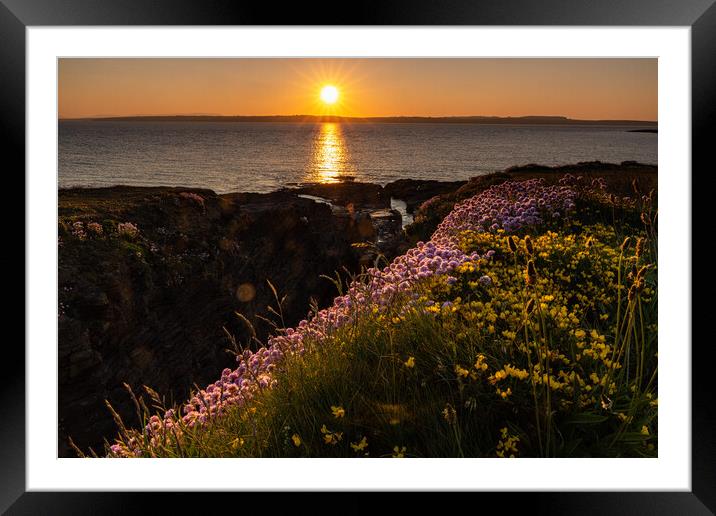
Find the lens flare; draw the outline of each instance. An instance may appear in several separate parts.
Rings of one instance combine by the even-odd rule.
[[[333,104],[337,101],[339,97],[339,93],[338,89],[334,86],[330,85],[327,85],[322,88],[320,93],[320,97],[323,102],[327,104]]]

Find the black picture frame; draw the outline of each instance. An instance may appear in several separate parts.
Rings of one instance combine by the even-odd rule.
[[[502,0],[495,3],[477,0],[366,2],[328,8],[312,3],[272,5],[223,0],[204,2],[196,0],[118,0],[102,3],[92,0],[0,0],[0,140],[6,148],[3,163],[16,163],[4,169],[19,182],[13,196],[25,198],[24,177],[16,172],[25,166],[25,30],[30,26],[148,25],[448,25],[691,26],[692,120],[692,172],[708,173],[710,137],[716,124],[716,7],[713,0],[602,0]],[[716,411],[710,359],[711,338],[692,349],[692,492],[528,493],[475,493],[481,504],[508,499],[510,510],[524,505],[526,510],[539,514],[709,514],[716,510],[716,440],[713,435]],[[10,514],[83,513],[110,514],[148,510],[147,494],[95,493],[25,492],[25,355],[16,338],[6,338],[3,354],[2,417],[0,424],[0,510]],[[187,502],[187,495],[164,494],[161,499],[166,512]],[[374,502],[358,496],[345,506],[360,512],[374,510]],[[242,494],[241,511],[251,510],[266,502]],[[23,271],[26,256],[17,244],[16,262],[23,254]],[[212,504],[226,497],[212,493]],[[667,344],[688,347],[691,342]],[[411,500],[422,503],[419,495]]]

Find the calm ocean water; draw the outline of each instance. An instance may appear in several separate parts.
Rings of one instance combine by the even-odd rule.
[[[64,121],[59,123],[59,187],[128,185],[141,186],[179,186],[209,188],[217,192],[268,192],[286,185],[311,181],[334,182],[345,176],[354,176],[356,180],[384,184],[400,178],[449,180],[464,179],[517,165],[532,163],[555,165],[597,160],[612,162],[629,160],[657,164],[657,134],[627,132],[634,127],[610,126],[482,125],[472,124],[322,124],[203,122],[106,122]]]

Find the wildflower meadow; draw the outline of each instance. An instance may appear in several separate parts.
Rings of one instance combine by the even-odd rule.
[[[130,429],[115,412],[119,437],[105,447],[109,457],[654,457],[658,453],[657,329],[657,213],[655,192],[640,192],[636,186],[630,196],[614,196],[603,179],[566,175],[554,182],[536,179],[505,181],[455,205],[433,234],[390,262],[379,257],[374,265],[351,277],[335,276],[336,298],[329,308],[311,307],[309,315],[294,328],[282,327],[280,292],[275,292],[275,334],[266,342],[234,342],[237,364],[177,406],[170,406],[148,386],[143,393],[130,392],[143,427]],[[102,226],[72,227],[79,239],[102,235]],[[129,222],[118,225],[118,234],[134,238],[140,230]],[[185,197],[200,206],[200,197]]]

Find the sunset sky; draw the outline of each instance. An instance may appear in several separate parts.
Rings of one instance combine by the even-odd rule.
[[[332,114],[346,116],[449,116],[472,115],[502,116],[557,115],[578,119],[606,119],[657,120],[657,59],[263,59],[161,59],[59,59],[59,118],[107,116],[198,114],[221,115],[311,115]],[[327,84],[335,88],[328,97],[320,92]]]

